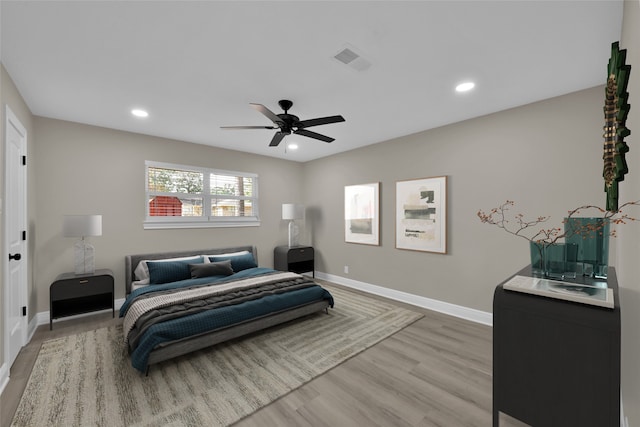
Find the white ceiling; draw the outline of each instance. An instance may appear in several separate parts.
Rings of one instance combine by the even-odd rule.
[[[604,84],[611,43],[620,39],[623,1],[276,1],[1,1],[1,58],[32,112],[37,115],[295,160],[306,161],[563,94]],[[279,148],[268,147],[273,130],[220,130],[225,125],[271,125],[267,118],[248,106],[259,102],[279,114],[278,99],[290,99],[295,103],[290,112],[304,119],[341,114],[347,122],[315,127],[311,130],[336,138],[332,144],[294,135],[287,136]],[[356,51],[372,64],[367,70],[357,71],[332,58],[346,46]],[[476,89],[464,94],[454,93],[454,86],[465,79],[476,81]],[[147,108],[151,117],[139,120],[129,114],[133,107]],[[286,143],[296,141],[300,147],[297,151],[285,150]]]

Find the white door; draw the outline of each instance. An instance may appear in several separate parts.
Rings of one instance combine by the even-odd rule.
[[[5,218],[5,282],[4,294],[5,298],[4,316],[5,332],[5,362],[11,367],[19,351],[26,344],[27,328],[26,303],[27,297],[27,256],[26,225],[27,221],[26,198],[27,187],[26,182],[26,147],[27,139],[26,130],[7,105],[6,109],[5,146],[5,200],[4,204]]]

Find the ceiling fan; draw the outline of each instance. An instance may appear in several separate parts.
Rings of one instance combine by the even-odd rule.
[[[277,103],[285,112],[277,115],[262,104],[250,103],[250,106],[264,115],[272,121],[275,126],[222,126],[221,129],[278,129],[268,146],[278,146],[284,137],[289,134],[296,134],[320,140],[329,143],[336,139],[305,129],[310,127],[346,121],[341,115],[330,116],[306,120],[300,120],[296,115],[288,114],[288,110],[292,107],[293,102],[289,100],[281,100]]]

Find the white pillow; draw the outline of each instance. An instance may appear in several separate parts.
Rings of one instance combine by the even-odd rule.
[[[140,288],[148,286],[149,286],[150,279],[145,279],[145,280],[138,281],[134,281],[133,280],[131,288],[132,287],[131,291],[134,291]]]
[[[140,285],[147,284],[149,283],[149,272],[147,262],[166,262],[188,260],[199,260],[201,256],[197,255],[193,256],[174,258],[162,259],[144,260],[140,261],[134,272],[137,281],[133,283]],[[146,279],[146,283],[140,283],[145,281]],[[204,262],[208,262],[208,259]]]
[[[209,258],[210,257],[221,257],[238,256],[245,255],[251,252],[244,250],[246,251],[242,251],[231,253],[222,253],[218,254],[202,255],[204,258],[204,263],[209,263],[211,262]]]

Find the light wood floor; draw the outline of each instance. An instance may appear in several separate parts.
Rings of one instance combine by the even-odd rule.
[[[303,386],[237,423],[238,427],[371,426],[491,426],[492,385],[491,376],[492,333],[490,327],[463,320],[400,303],[393,303],[423,313],[425,317]],[[42,342],[48,339],[82,332],[118,323],[120,319],[112,319],[109,312],[55,323],[52,332],[47,325],[40,326],[29,344],[22,349],[11,369],[10,381],[1,396],[0,409],[1,427],[9,426],[29,376]],[[522,427],[526,425],[501,413],[500,425],[504,427]]]

